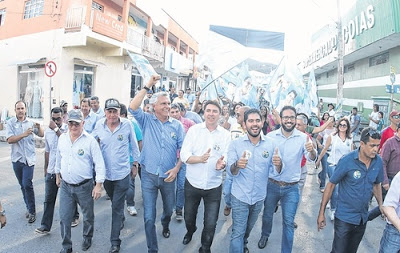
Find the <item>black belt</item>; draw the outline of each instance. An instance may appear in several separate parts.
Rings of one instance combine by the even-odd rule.
[[[299,183],[297,182],[292,182],[288,183],[290,182],[278,181],[271,178],[269,178],[269,182],[270,180],[271,182],[276,184],[280,186],[291,186],[297,184]]]
[[[72,184],[68,183],[65,181],[64,182],[68,185],[73,187],[77,187],[82,185],[85,184],[91,180],[93,179],[86,179],[81,182],[76,184]]]

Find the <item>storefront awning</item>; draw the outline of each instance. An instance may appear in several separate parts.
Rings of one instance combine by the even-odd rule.
[[[85,59],[79,58],[74,58],[74,61],[79,64],[79,63],[83,64],[81,63],[94,66],[106,66],[106,64],[99,62]]]
[[[17,65],[24,65],[33,64],[37,63],[41,61],[45,61],[46,59],[46,57],[38,57],[36,58],[24,59],[16,61],[10,64],[10,66]]]

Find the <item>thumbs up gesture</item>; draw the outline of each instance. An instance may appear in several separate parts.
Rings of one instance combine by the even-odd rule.
[[[211,148],[209,148],[206,153],[204,153],[201,157],[201,161],[202,163],[206,163],[208,160],[210,156]]]
[[[279,152],[278,148],[275,148],[275,149],[274,153],[272,157],[272,161],[273,165],[277,167],[281,167],[282,166],[282,162],[280,156],[279,157]]]
[[[248,160],[248,157],[246,151],[244,151],[242,155],[238,161],[237,162],[237,167],[240,168],[244,168],[242,169],[246,168]]]
[[[312,152],[314,150],[313,145],[311,141],[312,140],[310,140],[306,142],[305,147],[307,151],[308,152]]]
[[[217,170],[221,170],[225,168],[226,164],[226,162],[224,160],[224,156],[222,156],[217,160],[216,167]]]

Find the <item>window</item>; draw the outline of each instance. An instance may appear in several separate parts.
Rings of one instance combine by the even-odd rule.
[[[0,26],[3,26],[5,21],[5,19],[6,9],[0,9]]]
[[[104,7],[96,2],[94,0],[92,3],[92,9],[94,9],[98,10],[102,12],[104,11]]]
[[[349,64],[344,67],[344,73],[346,73],[355,69],[354,63],[350,64]]]
[[[370,67],[385,63],[389,61],[389,52],[388,52],[378,55],[375,56],[370,58],[369,61],[369,65]]]
[[[74,67],[74,71],[73,92],[73,98],[72,103],[73,101],[73,107],[77,106],[78,108],[80,104],[80,102],[83,98],[87,98],[92,96],[94,80],[93,81],[94,75],[94,67],[79,65],[75,64]]]
[[[24,19],[27,19],[39,16],[43,14],[44,2],[44,0],[29,0],[25,2],[24,17]]]

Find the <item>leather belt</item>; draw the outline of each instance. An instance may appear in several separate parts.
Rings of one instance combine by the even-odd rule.
[[[290,182],[278,181],[271,178],[269,178],[269,182],[270,180],[271,182],[280,186],[290,186],[298,184],[298,182]]]
[[[82,185],[85,184],[91,180],[93,179],[86,179],[81,182],[76,184],[71,184],[64,181],[67,185],[74,187],[77,187]]]

